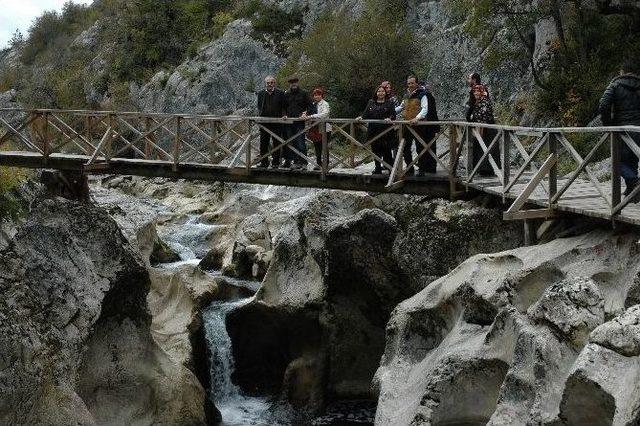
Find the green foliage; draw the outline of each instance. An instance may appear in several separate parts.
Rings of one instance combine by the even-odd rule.
[[[118,80],[133,80],[142,81],[159,68],[168,68],[176,66],[189,56],[194,56],[202,43],[220,35],[229,17],[223,13],[233,3],[230,1],[196,0],[135,0],[126,3],[126,13],[121,13],[115,30],[105,35],[116,44],[112,56],[113,71]]]
[[[62,13],[52,12],[46,12],[37,18],[29,30],[29,35],[22,49],[22,62],[29,65],[35,62],[40,56],[53,46],[62,46],[69,43],[74,35],[76,35],[96,19],[96,13],[88,6],[75,4],[71,2],[64,3]]]
[[[374,5],[384,5],[384,2],[370,2],[361,17],[355,18],[345,13],[326,16],[318,21],[310,33],[303,39],[293,45],[292,49],[293,53],[279,74],[281,81],[294,72],[300,74],[303,84],[309,87],[319,86],[326,87],[334,116],[355,116],[360,114],[379,83],[386,79],[393,81],[396,87],[403,87],[405,78],[415,67],[414,53],[417,46],[417,41],[413,33],[402,24],[402,18],[395,21],[384,14]]]
[[[585,6],[578,2],[541,1],[534,4],[524,0],[479,0],[471,3],[461,0],[446,0],[451,14],[456,20],[466,15],[465,28],[485,52],[484,61],[487,68],[494,69],[508,61],[526,63],[533,71],[536,86],[535,101],[530,104],[531,111],[539,119],[550,120],[567,125],[587,125],[596,115],[599,98],[625,58],[637,58],[640,65],[640,10],[612,13],[603,10],[597,5]],[[538,64],[533,58],[535,47],[535,25],[543,19],[547,19],[555,25],[558,36],[549,47],[552,54],[549,64]]]
[[[636,58],[640,66],[640,22],[636,22],[631,16],[618,15],[604,16],[595,11],[573,9],[567,17],[565,48],[558,48],[550,66],[546,83],[548,90],[539,91],[536,106],[538,111],[569,125],[586,125],[596,116],[600,97],[627,57]]]
[[[258,0],[252,0],[239,6],[235,12],[235,16],[247,18],[251,21],[253,29],[253,37],[258,40],[262,41],[267,47],[272,48],[282,55],[286,54],[286,42],[292,39],[299,38],[302,34],[304,26],[303,17],[303,10],[300,8],[295,8],[289,12],[283,10],[277,6],[265,4]]]
[[[23,169],[14,168],[0,167],[0,222],[16,218],[22,214],[24,209],[23,203],[13,194],[13,190],[17,188],[21,184],[31,175],[31,172]]]

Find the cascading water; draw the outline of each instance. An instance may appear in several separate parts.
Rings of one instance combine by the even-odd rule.
[[[303,414],[293,412],[287,404],[266,398],[245,396],[237,385],[233,384],[231,377],[234,371],[234,364],[231,340],[226,328],[226,318],[229,313],[251,301],[252,297],[234,301],[216,301],[203,311],[203,317],[206,341],[209,353],[210,397],[222,414],[223,425],[228,426],[280,426],[303,425],[323,426],[330,425],[371,425],[376,408],[369,405],[360,406],[349,403],[330,406],[324,416],[314,419],[305,418]],[[181,261],[160,266],[171,269],[187,264],[198,264],[209,248],[209,242],[212,235],[220,226],[200,222],[198,216],[188,216],[186,221],[167,223],[157,228],[159,235],[180,257]],[[258,290],[260,284],[224,277],[228,283],[254,292]],[[212,272],[212,276],[219,276],[221,272]]]
[[[260,425],[290,425],[289,421],[274,418],[274,414],[270,410],[272,405],[265,399],[245,396],[237,386],[233,384],[231,378],[234,366],[232,351],[231,340],[226,329],[226,317],[233,310],[251,301],[251,298],[233,302],[214,302],[203,313],[206,339],[210,352],[209,364],[211,381],[211,396],[222,415],[224,425],[229,426]]]

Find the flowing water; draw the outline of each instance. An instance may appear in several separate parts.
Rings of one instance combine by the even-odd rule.
[[[232,302],[214,302],[204,311],[203,316],[206,338],[210,354],[209,364],[211,381],[211,396],[222,415],[224,425],[229,426],[254,425],[287,425],[291,423],[287,420],[276,419],[271,404],[267,399],[245,396],[237,386],[233,384],[231,378],[234,366],[231,341],[226,329],[226,316],[233,310],[249,302],[252,298]]]
[[[372,424],[375,410],[369,403],[347,402],[338,403],[328,407],[326,415],[315,419],[301,419],[287,404],[272,399],[246,396],[232,381],[234,366],[232,343],[226,328],[226,318],[230,312],[250,302],[253,297],[232,301],[216,301],[203,311],[203,319],[209,356],[210,388],[210,397],[222,414],[224,426],[276,426],[309,425],[319,426],[330,425],[359,425]],[[166,224],[158,228],[159,236],[181,257],[181,261],[162,265],[163,268],[175,268],[185,264],[197,265],[207,252],[211,238],[221,226],[200,223],[197,216],[188,216],[185,222]],[[257,282],[249,282],[225,277],[226,282],[256,292],[261,285]],[[221,274],[218,272],[212,272],[213,277]]]

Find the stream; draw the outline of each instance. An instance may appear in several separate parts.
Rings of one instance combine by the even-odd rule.
[[[376,407],[369,403],[349,402],[340,402],[329,406],[325,415],[314,419],[305,418],[276,397],[253,397],[245,395],[232,381],[234,366],[232,343],[226,328],[226,318],[229,313],[254,299],[251,297],[228,301],[214,301],[203,312],[205,335],[209,355],[208,364],[211,386],[208,390],[210,397],[221,412],[224,426],[243,426],[247,425],[266,426],[277,426],[310,425],[316,426],[361,425],[372,425]],[[190,216],[180,223],[167,224],[158,228],[159,235],[180,257],[180,261],[159,266],[170,269],[186,264],[197,265],[208,250],[208,241],[220,226],[200,223],[197,216]],[[257,282],[239,280],[225,276],[228,283],[256,292],[261,285]],[[208,273],[213,276],[221,276],[219,270]]]

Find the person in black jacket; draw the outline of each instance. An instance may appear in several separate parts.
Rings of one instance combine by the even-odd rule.
[[[377,88],[372,98],[368,103],[363,114],[357,119],[382,120],[395,120],[396,116],[395,110],[396,106],[388,97],[385,87],[381,86]],[[371,144],[372,151],[389,165],[392,166],[394,162],[392,150],[395,134],[393,131],[389,131]],[[371,140],[391,127],[391,124],[373,123],[368,123],[367,141]],[[375,161],[375,168],[372,174],[381,174],[383,170],[382,163],[376,159]]]
[[[281,118],[287,115],[285,97],[285,92],[276,87],[276,79],[272,76],[265,77],[265,89],[259,92],[257,103],[259,117]],[[268,153],[271,148],[271,140],[274,148],[280,146],[281,142],[266,130],[260,127],[260,155],[263,156]],[[276,123],[266,123],[262,125],[279,137],[283,138],[282,124]],[[272,167],[276,168],[280,167],[282,150],[277,150],[272,153]],[[259,167],[266,168],[269,164],[269,159],[264,157]]]
[[[634,63],[630,61],[620,69],[620,75],[611,82],[602,97],[599,106],[599,111],[604,126],[614,126],[631,125],[640,126],[640,79],[639,72]],[[625,195],[629,195],[640,182],[638,175],[638,158],[624,141],[619,141],[621,166],[620,173],[626,184]],[[636,144],[640,146],[640,133],[634,132],[628,132]],[[640,201],[640,196],[632,201],[636,202]]]
[[[285,93],[285,100],[287,108],[287,117],[293,119],[298,119],[303,118],[308,114],[312,113],[313,109],[313,104],[308,93],[300,88],[299,83],[299,77],[293,76],[288,79],[291,87]],[[304,131],[302,132],[305,126],[305,120],[295,120],[293,123],[288,125],[288,138],[292,138],[295,134],[298,136],[289,144],[306,157],[307,151],[306,138]],[[306,158],[301,156],[290,149],[285,150],[285,162],[284,167],[292,167],[296,169],[306,168],[308,163]]]

